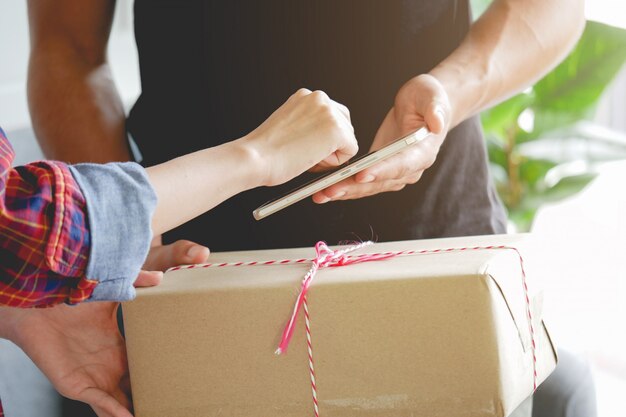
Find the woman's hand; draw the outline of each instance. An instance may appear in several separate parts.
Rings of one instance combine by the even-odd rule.
[[[429,168],[434,162],[440,147],[447,133],[450,122],[451,112],[448,96],[442,85],[432,75],[422,74],[408,81],[398,92],[394,105],[385,118],[376,135],[370,151],[375,151],[404,136],[426,125],[433,134],[421,142],[361,172],[314,195],[313,200],[317,203],[323,203],[333,200],[355,199],[390,191],[399,191],[407,185],[417,183],[425,169]]]
[[[125,343],[118,329],[117,320],[118,302],[89,302],[74,306],[62,305],[46,308],[26,308],[0,307],[0,337],[11,340],[27,354],[51,382],[60,394],[68,398],[84,402],[90,405],[99,417],[132,417],[129,377]],[[152,269],[166,269],[177,264],[177,253],[194,246],[191,242],[180,241],[170,246],[173,256],[155,261],[147,260],[145,267]],[[158,285],[164,274],[159,271],[142,271],[135,283],[135,287]]]
[[[63,396],[89,404],[99,417],[131,417],[130,389],[125,344],[117,328],[116,311],[119,304],[110,302],[93,302],[75,306],[61,305],[49,308],[20,309],[16,308],[1,308],[3,317],[11,319],[13,330],[9,336],[33,361]]]
[[[148,176],[159,201],[153,217],[152,230],[155,235],[163,233],[207,211],[236,194],[260,186],[271,186],[281,184],[312,168],[317,169],[340,165],[356,154],[358,147],[347,108],[333,101],[324,92],[301,89],[293,95],[261,125],[245,137],[211,148],[195,152],[147,169]],[[196,246],[199,256],[207,255],[209,251]]]
[[[332,100],[322,91],[312,92],[306,89],[301,89],[293,95],[260,126],[243,139],[257,155],[260,167],[262,185],[271,186],[286,182],[309,169],[321,170],[340,165],[357,153],[358,146],[351,123],[348,108]]]

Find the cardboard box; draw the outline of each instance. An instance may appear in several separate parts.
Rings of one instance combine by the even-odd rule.
[[[417,255],[319,270],[308,296],[320,416],[426,416],[430,417],[507,416],[533,391],[533,360],[531,339],[519,258],[514,250],[470,250],[458,252]],[[123,306],[135,412],[137,417],[293,417],[313,416],[304,325],[301,313],[289,351],[279,357],[274,354],[309,264],[192,269],[167,272],[162,286],[139,290],[136,300]],[[541,295],[535,286],[533,262],[547,257],[546,253],[530,254],[525,236],[488,236],[385,243],[365,247],[354,254],[413,249],[417,250],[473,246],[509,245],[521,248],[528,274],[529,296],[535,334],[537,382],[541,383],[556,366],[556,352],[541,318]],[[211,262],[309,258],[315,255],[313,248],[211,254]]]

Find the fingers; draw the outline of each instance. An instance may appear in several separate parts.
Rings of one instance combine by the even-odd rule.
[[[349,110],[344,106],[332,100],[322,91],[311,91],[307,89],[300,89],[293,94],[286,103],[274,112],[265,122],[246,137],[245,143],[259,155],[260,172],[265,176],[259,181],[262,185],[271,186],[281,184],[313,167],[325,168],[342,164],[359,151],[350,118]]]
[[[399,180],[406,178],[410,178],[428,168],[435,162],[439,147],[431,141],[429,136],[424,141],[409,148],[356,174],[354,179],[358,183],[368,183],[376,181]],[[412,182],[406,181],[407,185]]]
[[[348,108],[344,105],[329,98],[330,101],[334,107],[347,123],[347,127],[352,131],[354,130],[352,125],[351,122],[350,112]]]
[[[288,100],[293,102],[301,100],[308,100],[314,103],[314,107],[327,110],[331,112],[336,111],[341,118],[350,120],[348,108],[343,105],[332,100],[324,91],[320,90],[311,91],[311,90],[305,88],[301,88],[294,93]]]
[[[370,183],[364,184],[357,183],[354,179],[348,179],[316,194],[313,197],[313,201],[318,204],[323,204],[331,201],[355,199],[367,197],[385,192],[391,192],[400,191],[408,185],[416,183],[420,178],[423,172],[419,172],[409,177],[398,180],[375,181]]]
[[[354,135],[354,127],[352,126],[349,109],[344,105],[329,98],[327,94],[319,89],[310,93],[306,98],[314,102],[314,105],[322,116],[318,119],[323,121],[328,125],[320,130],[327,132],[321,139],[320,144],[327,142],[329,151],[327,156],[310,169],[312,172],[326,170],[340,165],[347,161],[358,152],[358,143]],[[301,97],[305,97],[307,89],[299,90]]]
[[[76,398],[90,405],[99,417],[133,417],[130,411],[119,401],[111,395],[100,389],[96,388],[87,388],[81,393],[80,398]]]
[[[378,130],[377,131],[371,146],[370,148],[370,152],[375,151],[380,149],[392,141],[401,137],[400,128],[396,121],[395,108],[392,108],[387,114]]]
[[[153,247],[150,251],[144,266],[145,269],[155,271],[164,271],[172,267],[184,264],[188,264],[205,263],[210,253],[209,249],[190,241],[184,240],[180,240],[172,244]]]
[[[313,197],[313,201],[319,204],[335,200],[355,199],[369,196],[384,192],[399,191],[407,185],[414,184],[419,181],[424,170],[431,166],[435,159],[438,147],[425,143],[420,143],[412,148],[399,153],[361,172],[356,175],[317,193]]]
[[[346,162],[358,152],[358,143],[354,134],[354,128],[352,124],[349,110],[346,106],[331,99],[323,92],[319,92],[321,97],[326,100],[328,105],[335,116],[334,122],[338,123],[339,130],[336,135],[337,141],[335,151],[317,165],[318,168],[331,167],[338,166]]]
[[[355,181],[359,183],[370,183],[376,181],[384,181],[394,179],[399,179],[417,171],[419,166],[419,159],[412,156],[409,156],[405,153],[400,153],[378,163],[373,166],[358,173],[355,177]]]
[[[158,285],[162,282],[163,276],[163,271],[149,271],[141,270],[138,275],[134,283],[134,287],[149,287]]]
[[[372,151],[378,150],[407,134],[426,125],[432,134],[419,143],[357,174],[353,178],[347,179],[320,192],[313,196],[314,203],[322,203],[334,200],[354,199],[368,196],[383,192],[396,191],[419,181],[424,170],[430,167],[434,163],[451,121],[451,107],[446,91],[437,79],[427,74],[422,74],[408,81],[399,91],[394,102],[394,107],[389,111],[377,132],[371,147]]]
[[[290,98],[290,99],[295,98],[303,97],[308,95],[311,94],[311,90],[310,90],[306,88],[299,88]]]
[[[351,121],[349,109],[346,106],[331,99],[324,91],[318,90],[309,93],[309,98],[315,101],[317,106],[323,111],[325,110],[334,117],[329,118],[330,121],[340,124],[342,128],[353,135],[354,131]]]

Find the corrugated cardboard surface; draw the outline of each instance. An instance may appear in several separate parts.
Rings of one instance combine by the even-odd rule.
[[[492,250],[413,256],[320,270],[308,295],[321,416],[506,416],[532,392],[532,355],[519,262],[515,252]],[[139,290],[137,299],[123,306],[136,417],[299,416],[312,415],[312,401],[302,316],[287,354],[273,355],[308,265],[287,265],[196,269],[167,273],[162,286]],[[378,244],[363,249],[357,253],[410,249],[421,249],[504,244],[524,247],[522,236],[491,236]],[[538,351],[538,367],[540,382],[553,370],[557,356],[542,323],[540,294],[529,276]],[[313,257],[313,248],[212,254],[211,262]]]

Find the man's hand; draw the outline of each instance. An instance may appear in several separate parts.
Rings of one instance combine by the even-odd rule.
[[[332,200],[355,199],[390,191],[399,191],[407,185],[416,183],[420,178],[424,170],[430,167],[434,162],[442,142],[446,136],[451,117],[451,112],[448,96],[442,85],[433,76],[424,74],[408,81],[398,92],[394,105],[385,118],[376,135],[370,151],[377,150],[425,125],[433,134],[421,142],[361,172],[314,195],[313,200],[317,203],[325,203]]]

